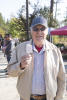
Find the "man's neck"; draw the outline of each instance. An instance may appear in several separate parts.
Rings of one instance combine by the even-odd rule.
[[[43,47],[44,46],[40,47],[35,45],[35,49],[36,48],[39,53]]]

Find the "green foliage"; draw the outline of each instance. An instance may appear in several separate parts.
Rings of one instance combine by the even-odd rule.
[[[17,30],[18,27],[16,23],[17,21],[17,19],[16,18],[12,18],[9,23],[9,28],[8,32],[11,34],[12,34],[13,37],[17,37],[19,34],[19,32]]]
[[[0,14],[0,35],[1,33],[4,37],[5,34],[8,30],[8,26],[4,19],[3,18],[1,12]]]
[[[52,36],[53,43],[56,44],[59,42],[59,37],[57,36]]]
[[[18,37],[23,41],[27,39],[27,35],[26,30],[27,32],[26,18],[25,19],[24,14],[26,10],[25,4],[24,6],[23,4],[20,10],[19,11],[17,19],[16,17],[12,18],[8,21],[6,22],[4,21],[2,16],[0,12],[0,29],[2,34],[8,33],[12,34],[13,37]],[[30,27],[32,20],[36,15],[42,15],[46,18],[48,19],[48,25],[49,27],[51,23],[50,22],[50,8],[48,7],[43,6],[45,7],[43,8],[39,6],[39,1],[37,1],[37,3],[33,5],[33,10],[32,14],[29,15],[29,27]],[[52,24],[53,27],[57,27],[59,25],[57,20],[55,19],[53,19]]]
[[[67,24],[67,18],[65,18],[62,22],[66,27]]]
[[[0,33],[3,37],[4,36],[5,32],[0,26]]]
[[[46,7],[42,8],[40,8],[40,9],[35,6],[36,8],[36,10],[35,8],[33,12],[30,16],[29,19],[30,19],[29,24],[30,22],[29,26],[31,23],[33,18],[37,15],[43,15],[46,19],[47,17],[48,22],[48,26],[51,27],[57,28],[59,25],[58,19],[57,21],[54,17],[51,22],[50,19],[50,9]]]
[[[50,20],[50,16],[48,19],[48,26],[51,27],[58,28],[59,24],[58,19],[57,21],[54,17],[51,22]]]
[[[44,16],[46,18],[50,17],[49,16],[49,11],[50,13],[49,8],[45,7],[43,8],[41,8],[39,12],[40,12],[40,14]]]
[[[17,37],[21,38],[22,37],[24,41],[26,38],[26,34],[25,30],[26,32],[25,27],[26,23],[25,25],[25,19],[22,17],[19,18],[13,18],[11,19],[9,24],[9,28],[8,32],[11,34],[12,34],[13,37]]]
[[[5,24],[5,20],[4,22],[1,12],[0,14],[0,27],[4,27],[2,26]]]
[[[19,32],[19,36],[25,39],[26,39],[27,36],[26,31],[27,30],[26,25],[26,20],[24,16],[23,17],[25,9],[25,8],[24,4],[21,9],[19,11],[17,21],[16,23],[18,27],[17,29]],[[32,20],[36,15],[42,15],[46,18],[48,19],[48,26],[50,26],[50,9],[48,7],[40,8],[39,9],[38,3],[37,1],[37,4],[34,4],[33,9],[32,15],[31,13],[29,16],[29,27],[30,27]],[[53,27],[57,27],[59,25],[57,20],[55,19],[53,19],[52,25]],[[25,35],[24,36],[24,34],[25,34]],[[22,38],[22,40],[23,40],[23,39]]]
[[[55,44],[58,44],[58,46],[61,46],[63,43],[66,47],[67,45],[67,36],[59,36],[55,35],[57,36],[52,36],[53,40],[54,45]]]
[[[56,46],[58,47],[62,47],[63,46],[64,48],[64,44],[63,43],[59,44],[61,43],[57,43]]]

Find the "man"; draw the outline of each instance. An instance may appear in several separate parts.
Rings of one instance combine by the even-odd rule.
[[[3,38],[1,34],[0,35],[0,51],[3,45]]]
[[[36,16],[33,20],[31,26],[31,30],[32,40],[25,42],[24,42],[17,46],[15,50],[13,51],[11,59],[8,66],[8,73],[9,75],[14,77],[18,76],[18,81],[17,86],[18,92],[20,96],[21,99],[19,100],[62,100],[65,88],[65,71],[63,62],[61,54],[58,48],[51,43],[46,40],[46,36],[48,32],[47,27],[47,21],[44,17],[40,16]]]
[[[2,50],[4,51],[7,58],[8,64],[11,58],[11,53],[15,46],[14,42],[12,38],[11,34],[6,34],[5,36],[4,45]]]

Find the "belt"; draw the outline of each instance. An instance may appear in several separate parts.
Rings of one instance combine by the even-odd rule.
[[[38,100],[46,99],[46,94],[42,95],[31,95],[31,98]]]

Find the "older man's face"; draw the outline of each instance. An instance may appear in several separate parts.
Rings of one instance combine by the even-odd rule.
[[[37,25],[37,26],[32,28],[32,33],[31,31],[33,42],[34,40],[34,44],[40,47],[43,46],[44,42],[44,41],[46,38],[47,33],[47,29],[43,26],[41,25]]]

